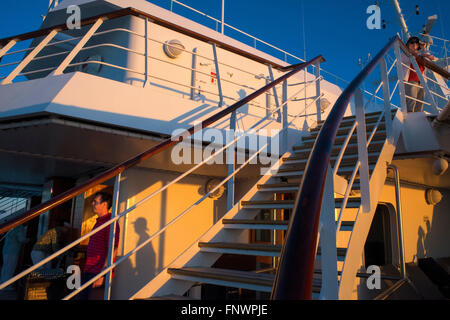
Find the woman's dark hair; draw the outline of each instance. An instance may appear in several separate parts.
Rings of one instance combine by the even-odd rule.
[[[94,196],[94,200],[97,196],[100,196],[101,198],[101,202],[107,202],[108,211],[112,206],[112,198],[111,194],[110,194],[106,192],[100,191],[101,192],[97,192]]]
[[[411,43],[415,43],[419,44],[420,43],[420,39],[416,36],[413,36],[409,38],[406,44],[407,45],[409,45]]]

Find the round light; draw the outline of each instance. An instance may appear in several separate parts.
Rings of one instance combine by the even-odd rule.
[[[432,165],[432,173],[439,176],[444,174],[447,170],[448,168],[448,164],[447,160],[443,159],[444,158],[439,158],[434,161]]]
[[[164,51],[167,56],[173,59],[177,57],[182,53],[185,48],[182,43],[178,40],[176,39],[172,39],[174,40],[167,41],[164,43],[163,48]]]
[[[442,199],[443,196],[442,195],[440,192],[440,191],[433,189],[427,189],[425,193],[426,202],[430,205],[435,205],[439,203]]]
[[[330,102],[326,98],[322,98],[321,100],[320,98],[320,105],[321,113],[325,112],[326,109],[330,106]]]
[[[214,189],[219,183],[220,185],[221,180],[216,178],[215,178],[208,180],[205,186],[205,189],[207,193]],[[224,185],[222,185],[209,195],[210,198],[215,199],[219,199],[224,193],[225,189]]]

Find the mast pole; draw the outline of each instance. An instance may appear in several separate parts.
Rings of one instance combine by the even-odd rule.
[[[406,22],[402,13],[401,10],[398,0],[392,0],[393,6],[395,10],[402,32],[405,41],[405,39],[407,40],[410,36]]]

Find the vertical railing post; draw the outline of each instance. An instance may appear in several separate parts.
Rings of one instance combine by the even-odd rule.
[[[214,43],[212,43],[214,59],[216,74],[218,88],[219,98],[220,99],[219,103],[219,107],[222,107],[223,105],[223,95],[221,83],[220,72],[219,64],[218,60],[216,44]]]
[[[392,124],[391,109],[390,94],[388,76],[387,71],[387,67],[386,63],[385,58],[382,58],[380,62],[380,74],[383,86],[383,95],[385,118],[386,135],[389,140],[392,138],[391,136],[392,130],[391,129]]]
[[[369,175],[368,157],[367,150],[367,137],[365,119],[365,115],[363,97],[360,87],[355,91],[355,110],[357,126],[357,135],[358,153],[358,157],[360,164],[359,172],[360,180],[361,200],[361,204],[363,208],[364,212],[370,212],[370,198]]]
[[[235,176],[232,176],[227,182],[227,211],[231,210],[234,206],[234,202]],[[232,175],[235,170],[235,143],[234,145],[229,146],[226,153],[228,158],[226,159],[227,163],[228,176]],[[228,136],[227,139],[227,143],[234,140],[236,129],[236,111],[233,111],[230,117],[230,130],[226,132]]]
[[[333,172],[329,163],[328,166],[324,191],[322,201],[319,228],[321,252],[322,284],[320,295],[320,299],[333,300],[338,300],[338,283],[337,260],[337,243],[335,209],[334,186],[334,181]]]
[[[12,83],[12,82],[17,75],[36,57],[41,51],[54,37],[58,32],[59,30],[55,29],[51,31],[50,31],[48,35],[28,54],[12,72],[3,80],[1,84],[3,85]]]
[[[92,26],[88,31],[72,50],[58,67],[58,68],[50,74],[53,76],[61,75],[67,67],[69,65],[79,52],[103,23],[103,18],[99,18]]]
[[[321,96],[321,89],[320,82],[318,79],[320,76],[320,62],[318,62],[315,66],[316,87],[316,97],[319,97]],[[321,99],[319,98],[316,101],[317,118],[317,122],[321,121],[322,120],[321,115]]]
[[[281,143],[281,147],[280,154],[284,154],[287,150],[288,142],[288,105],[287,101],[288,97],[287,98],[288,92],[287,93],[288,86],[287,81],[284,81],[282,87],[282,101],[283,105],[282,110],[282,130]]]
[[[276,91],[276,86],[274,86],[273,89],[274,98],[277,111],[278,117],[277,121],[281,121],[281,117],[280,104],[278,98],[277,89]],[[270,81],[272,82],[274,81],[274,77],[272,67],[270,64],[268,65]]]
[[[420,69],[418,65],[414,56],[409,56],[410,60],[414,68],[422,86],[430,102],[434,112],[439,113],[436,103],[432,94],[428,86],[427,82]]]
[[[222,0],[222,9],[221,16],[222,14],[221,19],[221,33],[224,34],[225,22],[224,23],[225,9],[225,0]]]
[[[397,73],[398,80],[400,81],[398,87],[400,98],[401,109],[403,113],[404,117],[406,120],[407,112],[406,99],[404,78],[405,76],[403,72],[402,59],[402,53],[401,53],[399,41],[397,40],[394,45],[394,50],[397,61],[396,65]]]
[[[109,237],[108,251],[107,258],[107,268],[111,267],[114,261],[115,240],[116,228],[116,222],[112,223],[109,227],[110,228]],[[111,219],[115,218],[118,214],[118,210],[119,194],[120,188],[121,172],[115,177],[114,192],[113,190],[112,208]],[[105,276],[105,283],[104,300],[110,300],[112,279],[112,270],[109,270]]]
[[[149,61],[148,42],[149,41],[148,34],[148,19],[145,17],[143,17],[144,21],[145,33],[144,31],[145,39],[145,78],[143,87],[145,87],[148,85],[149,81],[149,66],[148,68]]]
[[[197,48],[193,48],[192,53],[192,63],[191,80],[190,99],[193,100],[195,99],[196,78],[197,60]]]

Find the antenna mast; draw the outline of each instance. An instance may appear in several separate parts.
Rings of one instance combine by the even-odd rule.
[[[393,5],[397,15],[398,20],[402,30],[402,34],[404,39],[408,39],[410,36],[410,34],[401,10],[398,0],[392,0]]]

